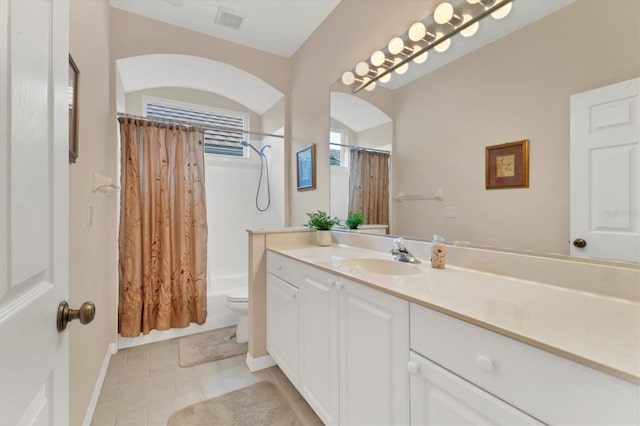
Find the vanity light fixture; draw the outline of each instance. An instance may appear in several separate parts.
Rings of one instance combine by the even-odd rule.
[[[373,52],[367,60],[359,62],[353,70],[345,72],[342,76],[342,81],[345,85],[352,86],[352,92],[356,93],[363,89],[374,90],[377,80],[384,84],[390,80],[392,72],[403,74],[407,72],[410,62],[421,64],[427,61],[431,49],[441,53],[449,49],[452,37],[459,33],[464,37],[470,37],[477,33],[479,26],[479,21],[490,15],[495,19],[502,19],[510,13],[514,0],[466,0],[466,4],[454,1],[458,6],[454,7],[450,2],[446,1],[439,4],[434,11],[433,15],[411,25],[406,33],[391,39],[386,47]]]
[[[443,2],[437,6],[434,12],[433,17],[435,22],[439,24],[450,24],[455,27],[462,21],[461,17],[455,13],[453,6],[447,2]]]

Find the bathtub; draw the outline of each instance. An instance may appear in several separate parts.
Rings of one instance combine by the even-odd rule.
[[[248,276],[245,274],[239,274],[217,277],[210,277],[208,281],[207,311],[208,313],[206,321],[204,325],[191,324],[188,328],[172,329],[163,331],[153,330],[148,335],[143,335],[133,338],[124,338],[118,335],[118,349],[122,349],[126,348],[175,338],[234,325],[237,325],[237,316],[226,307],[226,295],[229,291],[248,286]]]

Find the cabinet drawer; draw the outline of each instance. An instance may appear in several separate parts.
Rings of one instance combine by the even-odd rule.
[[[268,251],[267,254],[267,272],[272,274],[297,287],[302,275],[300,272],[300,264],[294,260],[282,255]]]
[[[410,348],[436,363],[548,424],[638,424],[640,415],[640,391],[638,386],[577,363],[485,329],[412,303],[410,309]]]

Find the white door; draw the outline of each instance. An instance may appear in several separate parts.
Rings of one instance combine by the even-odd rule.
[[[63,0],[1,0],[0,5],[0,424],[20,425],[35,424],[52,424],[63,425],[68,423],[68,335],[56,330],[57,305],[68,296],[68,111],[68,3]]]
[[[571,97],[571,245],[571,255],[575,256],[635,262],[640,262],[640,199],[640,171],[639,132],[640,110],[639,98],[640,78],[578,94]]]
[[[485,391],[475,386],[425,358],[410,352],[409,371],[411,372],[410,385],[411,424],[428,426],[455,425],[541,425],[542,423],[522,412]]]
[[[336,278],[331,275],[309,267],[304,267],[304,278],[299,289],[300,335],[300,362],[299,391],[323,422],[328,425],[339,424],[339,357],[338,348],[339,336],[338,321],[339,305],[335,288]]]
[[[409,302],[355,283],[343,280],[343,286],[340,291],[340,425],[409,425],[409,377],[406,369],[409,344]]]
[[[298,289],[268,272],[267,277],[267,350],[276,363],[293,384],[298,388],[299,364],[299,324]]]

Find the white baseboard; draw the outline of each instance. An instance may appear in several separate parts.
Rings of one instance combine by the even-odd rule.
[[[253,372],[257,371],[276,365],[275,361],[273,359],[270,355],[267,355],[254,359],[248,352],[246,358],[246,363],[252,373]]]
[[[112,355],[117,353],[118,349],[116,343],[110,343],[107,348],[104,360],[101,368],[88,406],[85,415],[83,422],[83,426],[89,426],[91,422],[98,400],[106,375]]]

